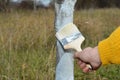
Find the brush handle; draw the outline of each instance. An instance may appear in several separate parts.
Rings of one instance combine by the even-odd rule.
[[[74,50],[79,52],[82,51],[81,46],[82,43],[85,39],[82,35],[81,36],[74,40],[65,45],[64,44],[64,49],[74,49]]]
[[[82,51],[81,46],[81,45],[85,38],[82,36],[79,38],[78,38],[70,43],[64,46],[64,49],[73,49],[77,51],[78,52]],[[91,70],[92,70],[92,66],[89,64],[87,64],[87,67]]]
[[[77,39],[65,45],[64,44],[64,49],[74,49],[74,50],[79,52],[82,51],[81,46],[81,45],[84,40],[84,38],[77,38]]]

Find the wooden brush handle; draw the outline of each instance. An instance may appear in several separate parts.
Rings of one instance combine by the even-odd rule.
[[[82,42],[84,41],[84,37],[80,38],[79,38],[71,42],[66,45],[64,45],[64,49],[73,49],[77,51],[77,52],[81,52],[82,51],[81,46]],[[92,66],[89,64],[87,64],[87,67],[91,70],[92,70]]]

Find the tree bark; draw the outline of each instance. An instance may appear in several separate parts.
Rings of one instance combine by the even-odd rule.
[[[37,0],[34,0],[33,3],[33,8],[36,13],[36,8],[37,10],[36,6],[37,8],[36,1]]]
[[[58,80],[74,80],[74,64],[73,53],[70,51],[68,51],[64,50],[62,46],[58,40],[57,42],[57,54],[56,52],[57,58],[56,71],[56,75],[55,79]],[[56,32],[60,30],[63,26],[69,23],[73,22],[73,18],[74,8],[76,1],[77,0],[55,0],[55,9],[56,13],[55,20],[55,26]]]

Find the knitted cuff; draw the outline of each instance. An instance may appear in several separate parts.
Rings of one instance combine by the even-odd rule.
[[[102,63],[102,65],[108,64],[109,62],[110,57],[111,53],[111,51],[109,41],[110,40],[106,39],[104,40],[100,42],[99,41],[98,48],[99,52],[101,61]]]
[[[120,27],[118,27],[108,38],[100,42],[99,41],[98,48],[100,55],[101,60],[103,65],[106,64],[112,63],[119,64],[120,64]]]

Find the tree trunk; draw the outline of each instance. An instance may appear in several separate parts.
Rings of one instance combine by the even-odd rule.
[[[35,12],[37,8],[35,7],[37,7],[36,2],[36,0],[34,0],[33,3],[33,8]]]
[[[57,54],[56,52],[57,56],[57,60],[56,71],[56,78],[54,79],[59,80],[74,80],[74,64],[73,53],[69,51],[65,51],[59,41],[57,41]],[[55,27],[56,31],[60,31],[58,30],[60,29],[65,25],[69,23],[73,22],[73,16],[74,8],[76,1],[77,0],[55,0],[55,9],[56,13],[55,20]]]

